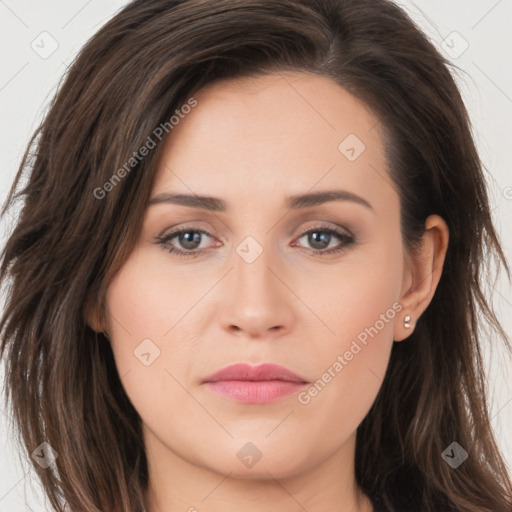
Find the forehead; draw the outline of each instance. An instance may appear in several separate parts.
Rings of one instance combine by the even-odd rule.
[[[203,194],[230,198],[240,203],[258,197],[263,200],[276,196],[299,194],[316,187],[320,189],[344,186],[356,193],[377,194],[390,182],[386,175],[386,164],[378,119],[365,105],[329,78],[299,72],[293,73],[288,72],[216,82],[205,87],[193,95],[198,104],[187,114],[182,116],[168,137],[155,179],[154,190],[160,192],[170,189],[174,192]]]

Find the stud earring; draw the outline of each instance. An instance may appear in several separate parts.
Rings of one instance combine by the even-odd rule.
[[[411,324],[409,322],[411,321],[411,317],[412,316],[408,315],[404,318],[404,327],[407,328],[411,328]]]

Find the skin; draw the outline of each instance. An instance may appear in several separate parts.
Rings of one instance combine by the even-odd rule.
[[[440,277],[448,241],[448,227],[439,216],[428,217],[421,250],[412,255],[404,248],[400,234],[400,201],[386,170],[380,126],[375,116],[358,100],[328,78],[296,72],[217,82],[194,94],[199,104],[172,130],[155,177],[152,197],[164,192],[215,196],[229,203],[226,212],[213,212],[165,202],[148,207],[138,245],[107,289],[108,326],[89,317],[91,327],[107,332],[127,395],[142,418],[150,475],[148,512],[201,511],[326,511],[365,512],[373,510],[369,501],[357,488],[354,477],[355,431],[373,404],[385,374],[393,343],[406,339],[432,298]],[[207,390],[201,380],[219,369],[236,362],[281,364],[314,383],[348,350],[358,335],[389,311],[393,304],[400,309],[350,361],[307,404],[299,403],[297,392],[268,404],[242,404]],[[168,252],[154,239],[184,225],[209,232],[200,239],[201,256],[180,258]],[[342,188],[367,200],[372,208],[350,201],[332,201],[302,210],[288,211],[284,199],[289,195]],[[315,255],[312,251],[320,245],[301,231],[321,226],[355,234],[357,240],[334,255]],[[337,147],[350,134],[355,134],[367,148],[352,162]],[[254,238],[264,251],[250,264],[235,251],[248,235]],[[149,366],[143,365],[133,352],[148,337],[161,352]],[[242,463],[236,453],[250,441],[263,455],[251,468]],[[188,248],[176,237],[170,245],[182,251]],[[333,235],[326,250],[344,244]],[[406,314],[413,318],[409,330],[403,325]]]

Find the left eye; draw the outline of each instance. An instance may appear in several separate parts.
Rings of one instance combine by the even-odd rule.
[[[182,228],[171,233],[163,237],[157,237],[157,243],[170,253],[178,256],[193,257],[198,256],[203,253],[205,248],[200,248],[203,235],[213,238],[210,234],[203,230],[187,228]],[[297,240],[307,237],[308,243],[312,244],[311,252],[322,255],[340,252],[355,241],[354,236],[331,228],[321,227],[316,228],[312,228],[302,233]],[[328,248],[333,239],[337,238],[340,242],[338,245]],[[175,243],[180,244],[182,249],[176,248]],[[171,243],[176,238],[177,242]]]
[[[307,237],[308,243],[312,244],[314,254],[328,254],[340,252],[356,240],[353,236],[335,229],[322,227],[317,228],[312,228],[303,233],[298,239],[299,240],[304,237]],[[327,250],[325,250],[333,239],[337,238],[341,243]]]

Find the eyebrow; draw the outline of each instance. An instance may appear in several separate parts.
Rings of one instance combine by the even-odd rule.
[[[286,202],[287,208],[291,210],[303,209],[320,205],[332,201],[347,201],[362,205],[371,210],[374,210],[369,202],[363,198],[351,192],[344,190],[328,190],[318,192],[301,194],[287,197]],[[149,202],[149,205],[153,205],[167,203],[203,209],[216,212],[224,212],[228,210],[228,205],[224,200],[215,197],[184,194],[178,194],[167,192],[154,196]]]

